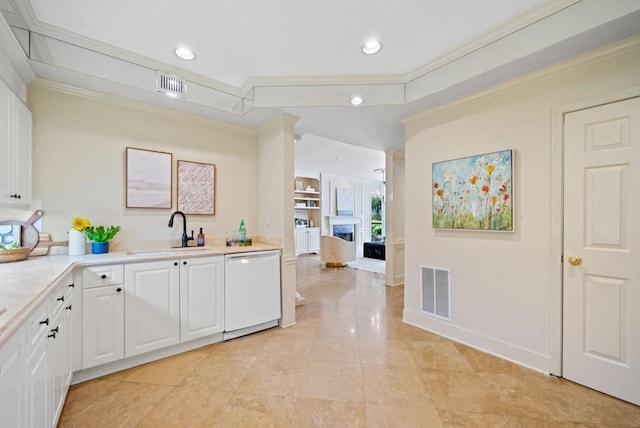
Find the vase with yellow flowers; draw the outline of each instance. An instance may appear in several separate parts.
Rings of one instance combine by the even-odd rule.
[[[73,256],[78,255],[84,255],[86,252],[86,229],[92,226],[90,221],[84,217],[73,217],[71,221],[71,228],[68,233],[69,238],[68,249],[68,254]]]

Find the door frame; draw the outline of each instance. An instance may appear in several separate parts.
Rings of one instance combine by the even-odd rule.
[[[640,86],[635,86],[624,90],[589,98],[553,108],[551,120],[551,186],[550,193],[551,197],[550,242],[550,326],[551,330],[550,339],[550,374],[562,377],[562,349],[563,339],[562,335],[563,323],[563,265],[562,260],[564,239],[563,232],[563,218],[564,182],[563,178],[564,154],[564,119],[566,114],[577,111],[638,97],[640,97]]]

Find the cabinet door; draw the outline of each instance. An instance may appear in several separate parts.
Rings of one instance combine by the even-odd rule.
[[[83,290],[83,303],[82,310],[83,314],[82,349],[82,368],[84,369],[124,358],[124,287],[120,285],[112,286],[87,289]]]
[[[0,425],[10,427],[20,427],[25,426],[25,388],[26,380],[25,376],[24,335],[24,330],[21,329],[0,348]]]
[[[20,195],[19,203],[26,204],[30,203],[32,196],[32,113],[13,95],[14,105],[13,129],[14,157],[14,162],[13,179],[14,177],[13,190],[14,194]]]
[[[71,318],[72,302],[68,300],[56,318],[53,324],[55,333],[55,337],[49,338],[49,377],[50,385],[49,426],[55,427],[61,413],[72,374],[71,369],[71,351],[72,327]]]
[[[295,230],[295,251],[296,255],[299,254],[308,252],[309,242],[308,244],[309,239],[309,235],[307,230]]]
[[[125,316],[125,356],[129,357],[179,343],[180,334],[179,303],[179,262],[174,260],[125,265],[125,285],[126,293]]]
[[[4,83],[0,82],[0,159],[4,160],[0,170],[0,202],[25,205],[29,204],[31,200],[32,178],[32,114],[26,107],[11,91]]]
[[[221,332],[224,330],[224,293],[224,256],[193,258],[180,261],[180,310],[181,342]]]
[[[11,135],[11,117],[12,93],[9,88],[0,80],[0,157],[3,161],[3,166],[0,170],[0,202],[11,201],[10,196],[12,193],[12,166],[11,168],[12,150],[10,144],[12,140]]]
[[[319,252],[320,248],[320,232],[319,228],[311,228],[310,230],[309,228],[308,249],[309,252]]]
[[[50,377],[49,339],[46,333],[44,337],[39,343],[30,359],[27,362],[27,418],[28,416],[27,426],[31,428],[46,427],[51,425],[49,416],[50,382]]]
[[[65,322],[64,312],[60,311],[53,321],[50,336],[48,339],[48,358],[49,374],[48,378],[49,382],[48,411],[49,419],[47,425],[43,426],[56,427],[58,412],[62,410],[62,406],[64,402],[65,364],[64,359],[65,349],[65,340],[67,324]]]

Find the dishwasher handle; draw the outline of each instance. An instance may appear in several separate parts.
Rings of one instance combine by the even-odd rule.
[[[279,253],[276,251],[267,251],[265,252],[260,252],[242,253],[231,255],[226,255],[226,263],[242,263],[244,264],[249,263],[255,263],[274,258],[279,258]]]

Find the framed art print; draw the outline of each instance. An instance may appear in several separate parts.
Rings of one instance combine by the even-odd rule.
[[[213,215],[215,212],[215,165],[211,164],[178,160],[178,209],[186,214],[203,214]]]
[[[126,148],[126,208],[163,208],[170,209],[172,205],[172,153],[130,148]]]
[[[432,221],[434,229],[504,231],[513,231],[513,149],[500,151],[433,163],[432,168]]]

